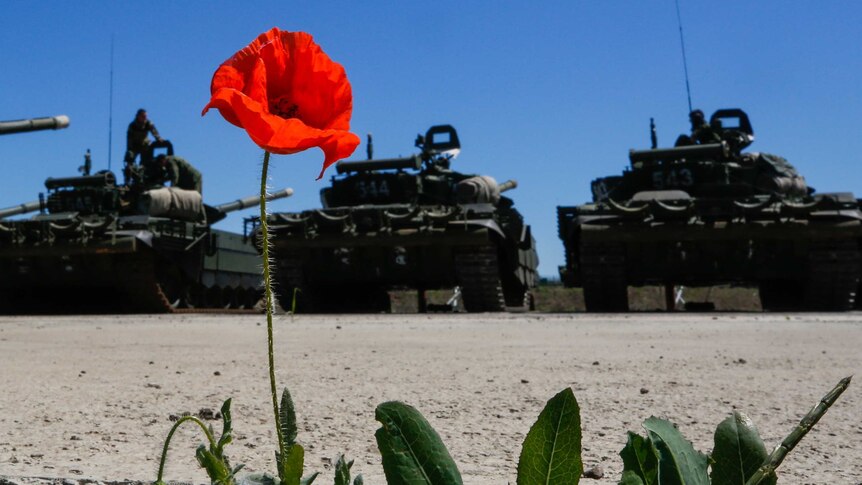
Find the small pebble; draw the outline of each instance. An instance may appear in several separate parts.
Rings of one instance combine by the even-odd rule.
[[[221,375],[220,371],[216,371],[212,374],[215,376],[219,376]]]
[[[641,388],[640,391],[641,394],[645,394],[649,393],[649,390],[646,388]]]
[[[604,474],[603,468],[599,466],[595,466],[591,468],[584,471],[583,476],[584,478],[593,479],[599,479],[603,478]]]

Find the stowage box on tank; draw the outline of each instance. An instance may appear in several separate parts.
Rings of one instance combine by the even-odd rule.
[[[235,310],[253,308],[261,296],[261,277],[259,256],[250,239],[240,234],[213,229],[211,225],[225,218],[227,213],[258,204],[255,196],[216,206],[204,205],[200,192],[161,186],[158,181],[134,179],[120,186],[112,172],[104,170],[91,175],[88,156],[80,176],[46,179],[47,195],[36,201],[0,210],[0,314],[22,313],[106,313]],[[170,141],[152,145],[145,159],[151,161],[153,149],[165,149],[172,153]],[[31,218],[11,220],[6,217],[37,211]],[[293,191],[286,189],[274,194],[273,198],[288,197]]]
[[[630,151],[631,167],[621,175],[600,178],[592,182],[593,202],[573,207],[558,207],[558,229],[565,248],[566,265],[560,268],[561,280],[569,287],[583,287],[587,311],[626,311],[628,307],[627,287],[655,284],[662,285],[709,286],[728,283],[759,286],[762,307],[768,310],[841,311],[853,308],[859,280],[860,262],[859,237],[862,214],[852,193],[816,193],[784,158],[764,153],[741,152],[753,141],[753,131],[746,113],[738,109],[722,109],[713,114],[708,127],[713,143],[700,144],[681,136],[689,144],[668,148]]]
[[[531,308],[538,261],[530,229],[510,199],[500,193],[516,187],[514,180],[499,184],[492,177],[467,175],[450,170],[450,162],[460,148],[457,132],[449,125],[433,126],[415,141],[422,153],[406,158],[339,162],[331,186],[321,190],[322,208],[295,213],[276,213],[268,217],[282,307],[289,308],[296,288],[297,312],[377,312],[390,310],[389,288],[418,289],[419,311],[425,311],[424,290],[459,287],[465,310],[475,312]]]

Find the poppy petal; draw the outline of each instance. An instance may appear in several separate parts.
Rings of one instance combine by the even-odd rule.
[[[322,130],[307,126],[298,118],[285,119],[262,111],[257,102],[237,91],[228,89],[222,89],[214,95],[207,107],[217,108],[226,119],[233,118],[238,121],[238,125],[244,127],[252,140],[259,146],[272,153],[281,154],[291,154],[318,146],[324,151],[325,157],[323,167],[317,179],[321,178],[325,169],[337,161],[351,155],[361,142],[355,134],[341,130]]]

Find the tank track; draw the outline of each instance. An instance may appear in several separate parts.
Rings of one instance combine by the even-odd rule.
[[[809,253],[809,276],[804,295],[805,310],[814,311],[848,311],[853,309],[859,282],[860,266],[860,252],[856,241],[852,240],[826,241],[814,244]]]
[[[584,295],[585,304],[587,312],[625,312],[629,310],[624,249],[622,245],[581,243],[579,254],[581,273],[581,279]]]
[[[857,302],[860,268],[860,252],[856,242],[852,240],[814,242],[809,249],[807,267],[807,277],[803,280],[770,280],[760,282],[759,287],[762,309],[769,311],[851,311]]]
[[[157,263],[151,255],[134,254],[115,260],[113,271],[118,277],[111,288],[71,288],[63,287],[47,288],[42,291],[27,291],[17,292],[0,299],[0,314],[47,314],[80,313],[88,314],[131,313],[260,313],[255,308],[260,296],[259,288],[241,288],[239,292],[231,289],[233,297],[229,298],[222,294],[218,299],[204,293],[216,290],[211,288],[195,291],[186,283],[176,284],[181,280],[173,275],[169,277],[158,273]],[[189,296],[195,293],[195,299]]]
[[[389,293],[384,288],[374,287],[359,287],[355,285],[346,284],[342,286],[315,287],[307,284],[301,258],[296,255],[287,255],[278,257],[278,267],[275,273],[276,291],[280,305],[286,311],[291,311],[293,306],[294,290],[299,289],[296,293],[296,313],[391,313],[391,301]]]
[[[467,312],[501,312],[506,310],[505,301],[501,282],[497,250],[492,245],[460,250],[455,256],[456,275],[461,291],[464,307]]]

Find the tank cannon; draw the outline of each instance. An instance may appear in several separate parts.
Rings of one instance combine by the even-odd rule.
[[[30,213],[44,209],[44,200],[37,200],[25,203],[24,203],[6,208],[0,209],[0,219]]]
[[[559,236],[565,246],[566,264],[559,269],[564,285],[583,288],[587,311],[624,311],[628,309],[627,286],[662,285],[669,296],[674,286],[752,285],[759,286],[762,305],[766,310],[802,310],[835,311],[852,309],[859,279],[860,257],[858,241],[862,222],[862,214],[852,193],[816,193],[790,163],[780,156],[742,151],[755,140],[748,114],[738,109],[716,110],[708,125],[717,143],[695,144],[695,136],[680,135],[676,147],[629,151],[630,167],[620,175],[599,178],[592,182],[593,202],[573,207],[558,207]]]
[[[499,184],[491,177],[460,173],[450,168],[461,147],[456,129],[449,125],[438,125],[417,136],[415,145],[421,152],[409,157],[338,162],[330,186],[321,190],[322,208],[290,213],[276,213],[269,216],[270,232],[274,234],[272,254],[278,266],[276,273],[282,297],[291,298],[297,288],[297,310],[307,312],[377,312],[390,310],[389,289],[406,288],[417,290],[419,310],[426,311],[425,290],[459,287],[465,310],[472,312],[529,309],[532,305],[532,290],[536,285],[538,259],[530,229],[510,199],[502,194],[518,185],[512,180]],[[340,295],[337,299],[327,298],[334,290]],[[286,308],[291,302],[281,301]]]
[[[257,204],[258,198],[253,196],[211,206],[203,203],[200,192],[170,187],[118,184],[115,175],[107,170],[94,174],[46,179],[47,193],[40,201],[3,210],[0,214],[5,216],[41,210],[30,218],[0,221],[0,313],[96,313],[222,311],[252,310],[260,297],[259,256],[250,238],[245,235],[216,229],[211,226],[231,213]],[[269,195],[268,201],[292,196],[292,189],[284,189]]]
[[[34,118],[18,120],[0,121],[0,135],[12,134],[17,133],[46,130],[54,130],[67,128],[70,123],[69,117],[65,115],[58,115],[60,116]]]

